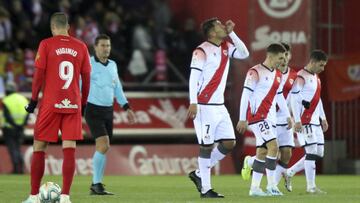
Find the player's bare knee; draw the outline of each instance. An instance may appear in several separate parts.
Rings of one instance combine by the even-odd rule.
[[[33,147],[33,151],[45,151],[48,145],[48,143],[46,142],[34,140]]]
[[[265,160],[265,158],[267,154],[267,149],[262,147],[258,147],[256,150],[256,158],[260,160]]]
[[[273,141],[268,142],[266,146],[267,146],[267,155],[274,157],[277,156],[278,152],[278,146],[276,142],[276,140],[271,140]]]
[[[213,144],[209,145],[200,145],[200,150],[199,155],[202,159],[203,158],[209,159],[211,157],[211,153],[213,148]]]
[[[284,148],[280,148],[280,152],[281,156],[280,155],[280,160],[285,163],[288,163],[292,155],[292,149],[288,147]]]
[[[223,141],[218,144],[218,149],[221,153],[226,154],[227,154],[232,151],[232,150],[234,147],[236,143],[236,141],[234,140],[230,140],[228,141]]]

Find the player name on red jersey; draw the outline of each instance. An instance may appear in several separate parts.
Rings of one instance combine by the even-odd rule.
[[[68,54],[73,56],[74,57],[78,56],[77,55],[77,51],[74,50],[70,48],[62,48],[64,47],[60,48],[55,50],[57,55]]]

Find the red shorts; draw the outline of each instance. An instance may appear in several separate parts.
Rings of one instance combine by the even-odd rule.
[[[57,113],[53,112],[48,108],[42,108],[40,107],[38,116],[37,117],[34,130],[34,139],[36,140],[50,142],[57,142],[58,140],[59,133],[61,134],[62,140],[83,140],[82,129],[82,120],[81,111],[74,113]]]

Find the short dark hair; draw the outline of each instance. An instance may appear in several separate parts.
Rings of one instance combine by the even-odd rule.
[[[68,24],[68,19],[66,14],[62,12],[56,12],[51,15],[51,20],[50,18],[51,23],[55,25],[57,27],[65,28]]]
[[[327,55],[324,51],[317,49],[318,50],[314,50],[311,52],[310,59],[310,60],[317,61],[327,61],[328,59]]]
[[[104,34],[102,34],[98,35],[95,39],[95,45],[98,45],[99,41],[102,40],[110,40],[110,37],[108,35]]]
[[[210,31],[214,26],[214,22],[215,22],[219,19],[215,17],[212,18],[208,19],[204,21],[201,25],[202,32],[205,37],[208,37],[208,35]]]
[[[286,50],[281,44],[277,43],[272,43],[274,44],[271,44],[267,47],[266,52],[269,53],[275,54],[282,53],[286,52]]]
[[[281,41],[281,45],[287,50],[285,51],[291,51],[291,47],[288,43],[282,42]]]

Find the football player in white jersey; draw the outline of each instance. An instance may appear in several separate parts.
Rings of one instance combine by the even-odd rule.
[[[295,145],[294,142],[293,129],[288,126],[286,114],[284,110],[280,109],[277,104],[277,115],[276,132],[279,149],[280,158],[279,159],[275,171],[275,182],[278,184],[283,174],[287,168],[289,162],[292,155],[292,149]],[[289,44],[282,42],[283,47],[286,49],[285,58],[286,59],[282,65],[280,65],[278,69],[282,72],[282,81],[280,86],[282,87],[282,93],[289,107],[290,99],[290,91],[295,80],[297,76],[297,72],[293,69],[291,69],[288,65],[291,58],[291,48]],[[251,176],[252,166],[256,156],[246,156],[243,163],[243,167],[241,171],[242,178],[247,181]],[[291,181],[289,184],[290,179],[285,179],[285,186],[289,192],[292,190],[291,185]]]
[[[268,46],[266,52],[267,52],[265,61],[251,68],[248,72],[245,80],[244,87],[240,103],[240,112],[239,121],[237,125],[237,130],[242,134],[247,130],[248,124],[250,129],[254,134],[256,138],[256,157],[253,164],[253,171],[251,187],[249,193],[250,196],[279,196],[283,195],[277,187],[274,177],[277,159],[278,147],[275,130],[276,126],[276,104],[283,109],[286,114],[288,126],[291,127],[292,123],[285,99],[282,93],[282,87],[280,87],[281,79],[281,72],[277,68],[285,62],[285,57],[286,49],[280,44],[275,43]],[[267,193],[263,192],[260,186],[261,180],[266,167],[267,181]]]
[[[277,138],[279,149],[280,159],[279,157],[278,163],[276,167],[275,178],[275,182],[278,184],[283,174],[286,170],[288,168],[288,164],[292,155],[292,150],[295,146],[294,140],[293,129],[288,127],[286,113],[281,109],[277,107],[277,122],[276,126]],[[290,91],[295,80],[297,76],[297,72],[289,67],[288,64],[292,57],[291,52],[291,48],[289,44],[282,42],[282,44],[286,50],[285,59],[286,57],[285,63],[278,67],[282,74],[282,83],[283,88],[282,93],[287,102],[288,108],[290,105]],[[285,186],[288,191],[292,191],[291,184],[288,183],[288,179],[285,179]]]
[[[212,18],[203,22],[202,26],[202,30],[207,40],[197,47],[193,52],[191,64],[190,66],[191,70],[189,82],[189,90],[190,104],[188,110],[188,117],[194,120],[194,125],[200,149],[198,160],[199,169],[189,173],[189,177],[194,183],[200,193],[200,198],[223,198],[224,196],[214,191],[211,186],[211,168],[228,154],[232,150],[235,145],[235,138],[234,129],[228,112],[224,104],[224,93],[229,67],[229,58],[243,59],[248,57],[249,53],[245,45],[233,31],[235,25],[230,19],[224,25],[216,18]],[[224,39],[230,37],[232,43]],[[214,147],[214,142],[218,142],[218,146]]]
[[[324,194],[325,192],[320,190],[315,184],[316,168],[315,162],[323,157],[324,153],[324,136],[323,132],[327,131],[328,125],[320,96],[321,90],[321,82],[318,74],[323,71],[327,61],[327,54],[320,50],[314,50],[311,54],[309,63],[303,69],[299,71],[291,91],[291,107],[295,122],[294,130],[297,132],[299,143],[305,150],[306,155],[293,166],[286,171],[285,175],[289,178],[293,176],[297,172],[305,168],[305,173],[307,184],[307,192],[313,194]]]

